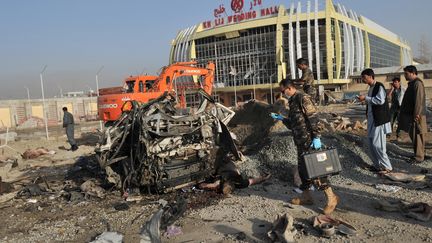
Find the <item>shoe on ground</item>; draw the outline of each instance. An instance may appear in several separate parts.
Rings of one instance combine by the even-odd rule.
[[[73,145],[71,149],[73,151],[74,151],[78,150],[78,146],[77,145]]]

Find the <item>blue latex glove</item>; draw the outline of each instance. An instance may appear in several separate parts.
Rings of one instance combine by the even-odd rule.
[[[282,120],[285,118],[280,115],[275,113],[271,113],[270,116],[274,119],[282,121]]]
[[[311,147],[312,148],[314,149],[317,150],[321,149],[321,145],[322,146],[320,138],[315,138],[312,140]]]

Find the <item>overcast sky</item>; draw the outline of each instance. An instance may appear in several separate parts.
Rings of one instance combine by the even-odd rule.
[[[175,37],[178,31],[203,21],[213,19],[213,10],[223,3],[229,11],[230,0],[200,0],[172,1],[162,0],[156,1],[146,0],[123,1],[115,0],[0,0],[0,99],[12,99],[25,98],[27,94],[24,87],[29,87],[31,98],[40,98],[41,94],[39,74],[44,66],[48,65],[43,75],[46,96],[51,97],[59,94],[60,87],[62,92],[95,89],[95,75],[100,67],[105,66],[99,75],[100,87],[118,86],[126,76],[139,74],[143,71],[154,74],[163,66],[168,64],[168,58],[171,40]],[[341,0],[335,1],[376,22],[409,41],[416,56],[419,42],[422,34],[432,43],[432,0]],[[264,7],[282,4],[288,7],[292,1],[262,0]],[[322,5],[325,0],[319,0]]]

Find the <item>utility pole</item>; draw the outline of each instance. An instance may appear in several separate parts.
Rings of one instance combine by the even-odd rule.
[[[25,86],[24,88],[27,90],[27,101],[30,102],[30,93],[28,87]]]
[[[234,99],[235,103],[235,107],[237,107],[237,95],[236,88],[237,84],[236,80],[237,82],[236,76],[237,78],[237,73],[234,77],[234,97],[235,95]]]
[[[48,121],[48,116],[46,108],[44,92],[43,75],[43,74],[47,67],[47,65],[45,65],[40,73],[41,88],[42,92],[43,108],[44,120],[45,124],[46,136],[47,141],[49,139],[48,128],[47,119]]]
[[[60,96],[58,97],[63,98],[63,91],[60,85],[57,84],[58,90],[59,88]]]
[[[96,81],[96,90],[97,100],[99,97],[99,83],[98,76],[100,72],[101,72],[104,67],[103,65],[102,65],[97,72],[95,77]],[[101,132],[103,129],[102,121],[101,120],[99,121],[100,127]]]

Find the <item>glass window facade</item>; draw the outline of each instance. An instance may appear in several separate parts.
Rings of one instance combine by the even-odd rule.
[[[314,21],[310,21],[312,50],[312,57],[308,57],[307,44],[307,24],[306,20],[299,23],[300,33],[300,41],[302,48],[302,58],[310,58],[313,60],[312,65],[312,70],[316,80],[317,74],[316,70],[315,47],[315,30],[314,32],[315,25]],[[320,57],[319,63],[320,63],[320,74],[321,79],[328,79],[327,65],[326,62],[327,57],[325,22],[322,18],[318,22],[319,43]],[[283,38],[283,45],[285,62],[287,63],[287,75],[297,70],[290,70],[289,49],[289,25],[284,25]],[[296,39],[296,22],[292,23],[293,29],[293,38],[294,44]],[[298,59],[295,51],[294,52],[294,62]],[[293,48],[295,49],[295,43]]]
[[[398,74],[388,74],[390,75],[386,75],[386,81],[388,82],[392,82],[394,78],[399,78],[400,80],[400,75]]]
[[[215,81],[217,87],[225,87],[234,85],[239,86],[259,84],[277,83],[276,45],[276,28],[274,24],[273,26],[268,26],[240,31],[240,36],[236,38],[228,39],[224,36],[215,36],[199,39],[195,41],[196,49],[196,55],[197,61],[213,61],[216,65],[216,72]]]
[[[423,78],[426,79],[432,79],[432,72],[424,72],[423,74]]]
[[[344,49],[345,41],[345,34],[344,25],[342,21],[339,21],[340,34],[341,50],[341,66],[340,77],[343,78],[345,77],[346,71],[345,53],[345,47]]]
[[[372,34],[368,33],[369,40],[370,46],[370,64],[371,68],[384,67],[398,66],[402,65],[401,62],[401,53],[400,55],[401,48],[398,46],[390,42],[383,39]]]

